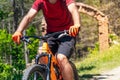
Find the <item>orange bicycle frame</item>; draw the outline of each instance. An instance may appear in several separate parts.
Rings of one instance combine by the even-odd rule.
[[[60,69],[58,62],[57,61],[55,57],[51,51],[47,42],[43,42],[42,49],[42,53],[45,53],[53,55],[52,56],[50,66],[51,64],[50,69],[50,76],[51,80],[58,80],[57,77],[57,76],[54,69],[54,65],[57,65],[59,68]],[[46,65],[48,62],[48,58],[47,57],[43,57],[42,60]],[[59,77],[59,80],[62,80],[62,75],[60,73]],[[62,70],[60,70],[60,71],[61,71]]]

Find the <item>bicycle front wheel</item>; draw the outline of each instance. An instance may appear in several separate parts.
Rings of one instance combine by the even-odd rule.
[[[46,73],[45,74],[46,71],[44,70],[46,69],[40,66],[42,65],[36,64],[35,64],[31,66],[24,71],[23,75],[22,80],[46,80]]]

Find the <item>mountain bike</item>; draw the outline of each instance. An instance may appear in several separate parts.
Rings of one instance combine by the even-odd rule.
[[[22,41],[24,41],[28,43],[31,43],[30,38],[38,39],[43,41],[42,48],[42,52],[41,54],[37,54],[35,58],[35,64],[34,64],[31,66],[25,69],[24,73],[23,74],[22,80],[63,80],[62,73],[61,75],[62,70],[61,70],[59,65],[56,59],[55,54],[54,56],[50,49],[47,42],[47,39],[53,36],[58,35],[60,35],[56,38],[59,39],[62,37],[67,35],[68,37],[68,31],[64,30],[66,31],[62,31],[53,33],[43,36],[24,36],[22,37]],[[74,64],[70,61],[70,63],[73,69],[74,76],[74,80],[79,80],[78,74],[76,68]],[[39,60],[42,58],[44,61],[44,63],[39,63]]]

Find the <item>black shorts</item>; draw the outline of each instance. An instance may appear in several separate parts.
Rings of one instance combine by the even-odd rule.
[[[48,41],[47,41],[51,50],[54,54],[64,54],[67,58],[71,58],[70,57],[74,50],[75,44],[75,38],[74,37],[66,36],[63,37],[59,39],[56,39],[57,36],[55,36],[48,38]]]

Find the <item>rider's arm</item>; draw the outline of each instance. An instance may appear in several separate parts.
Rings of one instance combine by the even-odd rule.
[[[71,12],[74,23],[75,26],[76,24],[79,28],[81,26],[80,21],[80,19],[77,7],[76,6],[75,2],[74,2],[68,5],[69,12],[70,11]]]
[[[22,37],[22,33],[25,28],[27,28],[28,25],[32,20],[34,18],[38,11],[34,9],[31,8],[27,14],[22,20],[16,31],[12,36],[13,41],[19,44],[20,44],[20,38]]]
[[[24,17],[20,23],[16,31],[17,32],[18,32],[22,33],[25,28],[27,28],[28,25],[32,20],[38,12],[38,11],[32,8],[29,10],[29,11]]]
[[[79,32],[81,24],[80,23],[80,19],[79,15],[75,2],[74,1],[68,5],[68,8],[72,16],[74,24],[73,26],[70,26],[69,31],[69,35],[75,37]]]

